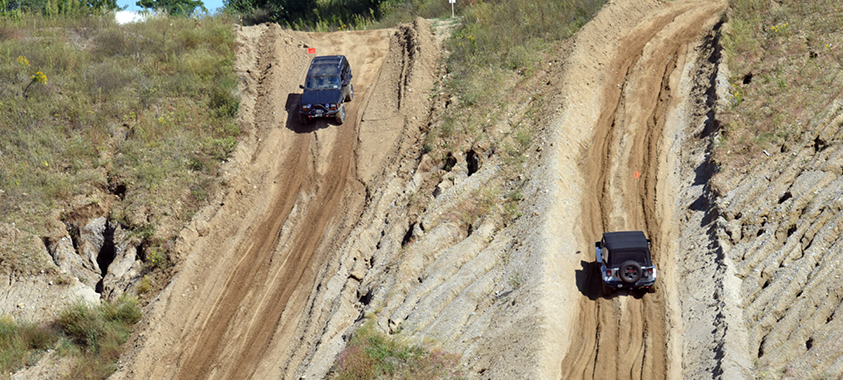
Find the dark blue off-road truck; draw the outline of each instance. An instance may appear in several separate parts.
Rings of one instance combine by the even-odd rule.
[[[647,239],[642,231],[621,231],[604,233],[601,240],[595,243],[596,259],[602,281],[603,296],[611,295],[612,291],[622,288],[635,289],[645,289],[649,292],[654,292],[657,274],[655,266],[652,262],[650,248],[650,239]]]
[[[350,66],[345,56],[339,55],[321,56],[313,58],[305,80],[305,84],[299,86],[304,90],[299,102],[299,120],[301,125],[307,125],[313,118],[334,117],[339,125],[345,122],[346,115],[344,102],[350,102],[353,98],[353,87],[351,83],[352,75]]]

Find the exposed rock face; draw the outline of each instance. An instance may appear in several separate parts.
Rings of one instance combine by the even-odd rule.
[[[113,221],[114,225],[114,259],[107,269],[107,271],[103,279],[103,290],[102,294],[103,298],[110,300],[114,300],[134,285],[140,277],[143,266],[142,261],[138,259],[136,246],[132,244],[129,234]]]
[[[61,273],[65,273],[77,279],[92,288],[96,285],[100,278],[100,273],[85,265],[83,258],[78,254],[73,245],[72,238],[68,235],[59,238],[61,239],[52,243],[47,247],[53,261]],[[96,257],[93,262],[96,263]]]
[[[58,264],[54,264],[55,258],[51,259],[44,241],[35,235],[21,231],[12,225],[0,223],[0,255],[15,254],[25,258],[25,268],[10,268],[10,272],[0,274],[0,315],[8,315],[18,319],[38,322],[52,319],[64,305],[81,299],[89,303],[95,304],[99,302],[99,297],[92,288],[78,281],[69,271],[67,276],[59,273],[63,271]],[[61,257],[64,267],[73,270],[81,267],[81,258],[75,253],[68,237],[51,244],[51,250]]]
[[[48,245],[48,250],[60,273],[65,273],[77,279],[89,287],[101,291],[103,298],[113,300],[129,289],[140,277],[143,266],[142,261],[138,259],[137,244],[125,230],[117,223],[100,216],[86,221],[83,226],[78,228],[79,234],[75,245],[72,237],[68,233]],[[102,268],[101,263],[108,264],[108,268]],[[77,226],[70,226],[71,230]],[[101,288],[97,289],[99,284]]]
[[[106,229],[107,218],[103,217],[98,217],[90,221],[79,230],[79,240],[77,243],[77,254],[81,257],[84,267],[92,271],[97,273],[95,285],[101,278],[102,269],[98,266],[98,257],[104,245],[104,233]]]

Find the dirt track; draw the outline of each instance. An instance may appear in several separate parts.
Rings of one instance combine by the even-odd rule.
[[[590,247],[603,231],[642,230],[653,240],[654,259],[659,269],[659,291],[647,295],[621,290],[609,298],[600,297],[600,281],[595,272],[593,248],[587,251],[590,259],[582,262],[584,297],[580,300],[575,332],[567,355],[562,362],[562,378],[617,379],[680,378],[682,363],[681,344],[677,335],[680,317],[673,268],[677,229],[673,219],[678,179],[672,161],[677,154],[678,132],[675,120],[669,122],[670,114],[687,102],[688,67],[697,59],[696,48],[702,37],[720,18],[725,2],[699,2],[662,3],[629,2],[626,9],[615,9],[616,14],[602,13],[577,36],[575,46],[589,48],[595,40],[603,42],[601,47],[610,49],[606,59],[595,53],[596,72],[585,76],[601,78],[595,83],[585,83],[585,88],[572,88],[575,93],[598,92],[601,104],[593,132],[593,141],[581,150],[580,170],[585,176],[586,192],[593,191],[595,196],[583,198],[581,247]],[[616,15],[624,13],[626,23],[618,27]]]
[[[288,32],[274,25],[257,27],[241,32],[241,70],[246,78],[242,126],[250,135],[242,142],[227,177],[232,189],[215,205],[204,210],[192,227],[182,234],[179,243],[183,256],[177,277],[150,307],[151,312],[135,344],[134,358],[116,377],[147,378],[254,378],[277,377],[284,372],[282,356],[287,355],[300,323],[308,323],[307,304],[328,255],[345,238],[361,213],[368,193],[364,180],[376,182],[382,174],[377,171],[393,152],[387,144],[358,146],[359,134],[380,128],[382,143],[405,129],[401,114],[393,128],[362,120],[373,92],[377,91],[383,64],[391,50],[401,52],[405,44],[398,30],[318,34]],[[347,104],[347,122],[339,126],[332,120],[320,120],[306,126],[299,125],[294,111],[309,61],[306,48],[314,47],[319,55],[346,54],[353,68],[354,101]],[[358,162],[364,163],[363,178],[358,178]],[[390,82],[380,85],[392,90],[399,84]],[[401,65],[388,72],[406,70]]]

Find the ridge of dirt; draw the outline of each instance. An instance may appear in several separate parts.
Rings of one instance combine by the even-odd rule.
[[[797,137],[796,149],[769,152],[755,167],[728,178],[718,178],[713,189],[716,196],[713,201],[717,211],[713,216],[714,233],[722,247],[722,255],[733,267],[732,278],[736,284],[734,300],[742,312],[744,331],[743,352],[758,378],[840,378],[843,374],[843,319],[839,318],[843,297],[843,291],[839,279],[843,273],[840,253],[843,243],[840,231],[843,202],[843,150],[839,144],[843,133],[843,98],[827,99],[829,106],[810,120],[809,132]],[[722,103],[729,103],[724,94]],[[724,93],[729,84],[723,83]]]

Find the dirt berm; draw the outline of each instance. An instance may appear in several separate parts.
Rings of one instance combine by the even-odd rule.
[[[365,315],[376,320],[379,329],[415,343],[461,354],[460,367],[472,379],[744,378],[751,367],[742,317],[728,297],[738,297],[726,277],[729,266],[720,253],[708,202],[707,163],[719,53],[715,33],[726,7],[725,1],[611,1],[552,60],[543,63],[543,115],[527,159],[520,218],[511,224],[481,220],[467,229],[459,220],[466,202],[500,180],[501,164],[493,149],[481,151],[479,167],[470,169],[464,152],[454,152],[455,165],[446,172],[421,151],[424,135],[447,100],[433,90],[443,75],[440,48],[428,20],[388,30],[315,34],[286,31],[274,24],[238,29],[238,65],[242,81],[241,128],[245,133],[232,160],[224,166],[228,189],[199,214],[178,240],[178,275],[148,307],[114,378],[322,378]],[[621,291],[609,298],[600,297],[592,244],[604,230],[641,229],[652,239],[660,276],[658,292],[646,295]],[[294,112],[309,59],[307,47],[319,54],[346,54],[353,68],[355,96],[343,126],[325,120],[301,127]],[[503,124],[489,127],[504,133],[512,128]],[[420,201],[427,206],[420,212],[409,206]],[[702,255],[696,246],[712,248]]]

